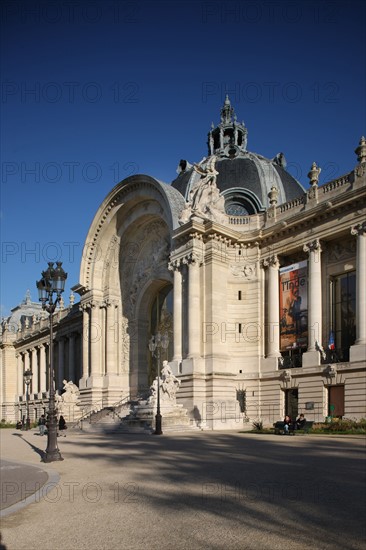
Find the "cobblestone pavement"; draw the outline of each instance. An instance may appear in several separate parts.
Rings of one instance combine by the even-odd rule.
[[[92,550],[221,549],[259,550],[288,549],[360,550],[365,548],[365,438],[360,436],[331,437],[310,435],[292,437],[235,433],[198,432],[155,436],[151,435],[71,433],[58,441],[64,461],[45,464],[40,461],[47,441],[34,431],[20,432],[2,429],[0,433],[3,465],[1,480],[2,536],[0,550],[37,550],[42,547],[57,550],[88,549]]]

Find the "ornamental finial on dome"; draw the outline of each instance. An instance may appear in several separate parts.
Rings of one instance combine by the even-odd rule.
[[[319,177],[321,170],[322,169],[317,166],[316,162],[313,162],[310,172],[308,174],[308,178],[310,179],[310,183],[313,187],[318,185]]]
[[[364,136],[362,136],[360,140],[359,145],[355,150],[356,155],[357,153],[358,160],[360,164],[366,161],[366,140]]]
[[[232,121],[232,117],[234,114],[234,110],[232,106],[231,105],[228,94],[227,93],[224,104],[221,110],[221,122],[225,124],[230,124]]]
[[[247,140],[247,130],[244,123],[238,123],[236,115],[232,106],[228,95],[227,94],[221,112],[221,120],[219,124],[216,128],[212,126],[208,136],[208,154],[211,155],[225,156],[230,158],[234,158],[239,154],[246,152]]]

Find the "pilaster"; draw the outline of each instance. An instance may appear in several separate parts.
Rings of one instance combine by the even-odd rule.
[[[350,359],[352,362],[357,361],[366,361],[366,222],[363,222],[352,227],[351,234],[357,236],[356,269],[356,340],[354,345],[350,349]]]
[[[304,252],[308,253],[308,264],[309,268],[308,275],[308,349],[303,355],[303,366],[320,366],[320,351],[322,339],[322,303],[321,280],[321,246],[319,240],[315,240],[305,244],[303,247]]]
[[[196,358],[200,357],[200,346],[201,340],[200,336],[201,332],[200,286],[200,271],[199,267],[201,262],[199,257],[193,252],[184,258],[183,262],[188,264],[188,354],[187,358]]]
[[[173,282],[173,337],[174,341],[173,344],[174,348],[173,355],[173,361],[174,361],[179,363],[182,359],[182,283],[181,262],[180,260],[176,260],[169,263],[169,270],[173,270],[174,281]]]

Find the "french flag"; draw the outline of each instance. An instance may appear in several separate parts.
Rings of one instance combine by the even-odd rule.
[[[329,350],[334,350],[335,348],[334,333],[332,330],[330,333],[328,346]]]

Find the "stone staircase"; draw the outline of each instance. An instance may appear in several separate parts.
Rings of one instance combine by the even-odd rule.
[[[144,400],[136,400],[126,399],[116,406],[106,407],[96,412],[92,412],[79,420],[72,428],[87,432],[111,434],[153,434],[155,427],[155,418],[156,410]],[[176,405],[173,410],[161,407],[163,433],[184,432],[195,430],[199,430],[194,421],[188,417],[188,411],[181,405]]]

